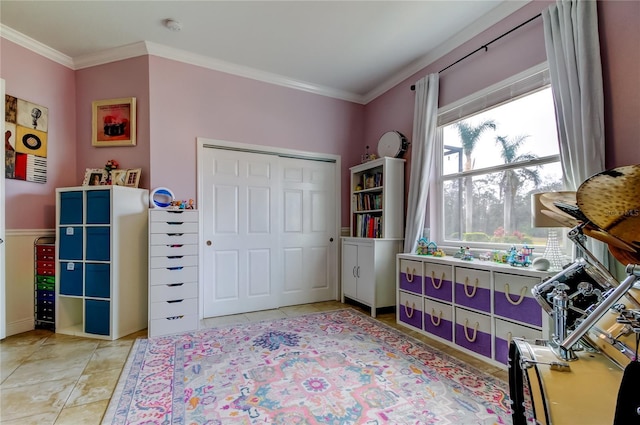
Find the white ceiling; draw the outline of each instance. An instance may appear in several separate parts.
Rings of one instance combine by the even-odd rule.
[[[74,69],[136,55],[141,45],[147,52],[262,80],[361,103],[369,101],[527,3],[523,0],[413,1],[135,1],[24,1],[0,0],[0,30],[3,37],[36,50],[52,49],[54,59]],[[168,17],[182,23],[182,31],[172,32],[162,24]]]

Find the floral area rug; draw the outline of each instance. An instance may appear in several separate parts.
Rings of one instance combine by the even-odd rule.
[[[230,325],[173,336],[136,340],[102,424],[370,424],[506,424],[511,422],[506,384],[434,349],[415,339],[352,309],[346,309],[264,322]]]

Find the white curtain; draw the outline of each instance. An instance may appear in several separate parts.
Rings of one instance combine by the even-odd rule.
[[[597,6],[596,1],[570,0],[560,1],[542,11],[546,52],[548,60],[555,105],[565,190],[576,190],[589,177],[604,170],[605,166],[604,115],[604,101],[598,27]],[[606,245],[599,243],[592,244],[590,240],[588,246],[591,252],[607,266]]]
[[[422,235],[425,224],[426,206],[429,189],[429,179],[432,175],[434,164],[435,136],[436,132],[439,86],[439,73],[434,73],[426,76],[418,81],[415,85],[415,97],[414,118],[412,140],[411,168],[410,175],[404,246],[404,253],[412,253],[416,251],[418,241]]]

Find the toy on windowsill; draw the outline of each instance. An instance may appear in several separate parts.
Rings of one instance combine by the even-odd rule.
[[[418,244],[416,251],[416,254],[421,255],[426,255],[437,256],[439,257],[444,256],[444,252],[438,248],[436,243],[432,241],[430,242],[427,238],[423,237],[419,239]]]
[[[528,247],[527,245],[523,245],[523,247],[518,251],[515,246],[511,247],[507,261],[511,266],[520,266],[527,267],[531,265],[531,257],[533,249]]]
[[[502,264],[507,262],[508,254],[504,251],[494,250],[492,253],[493,257],[493,261]]]
[[[465,261],[472,261],[474,258],[470,251],[470,247],[460,247],[460,248],[456,254],[454,254],[454,258],[458,258]]]
[[[478,259],[482,261],[488,261],[492,259],[492,253],[490,252],[486,252],[482,254],[480,254],[478,255]]]

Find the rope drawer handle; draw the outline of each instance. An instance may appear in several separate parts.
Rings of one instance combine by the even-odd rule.
[[[439,282],[437,284],[437,278],[435,277],[435,273],[433,270],[431,273],[432,281],[432,283],[433,287],[437,290],[441,288],[442,284],[445,279],[445,272],[443,272]]]
[[[512,300],[510,296],[510,288],[508,283],[506,283],[505,286],[505,296],[509,303],[510,303],[515,306],[519,305],[524,300],[526,291],[527,291],[527,286],[524,286],[522,290],[521,289],[520,298],[517,300]]]
[[[478,287],[479,281],[478,277],[475,279],[475,283],[471,292],[468,292],[467,287],[467,286],[471,286],[469,284],[469,278],[468,275],[465,279],[464,287],[464,291],[467,297],[472,298],[475,296]]]
[[[408,301],[405,301],[405,312],[408,318],[412,318],[415,312],[415,303],[412,303],[411,313],[409,313]]]
[[[437,321],[434,320],[435,313],[435,309],[432,308],[430,319],[433,325],[437,327],[440,326],[441,321],[442,317],[442,311],[439,313]]]
[[[479,325],[479,322],[476,322],[473,332],[473,336],[469,337],[467,328],[468,326],[468,319],[465,319],[464,330],[465,337],[468,341],[474,343],[477,337],[477,333]]]
[[[407,282],[412,283],[414,279],[416,271],[414,267],[412,274],[411,272],[410,274],[409,268],[407,265],[406,272],[406,278]]]
[[[511,341],[512,341],[513,336],[512,332],[508,332],[507,335],[507,345],[509,346]]]

